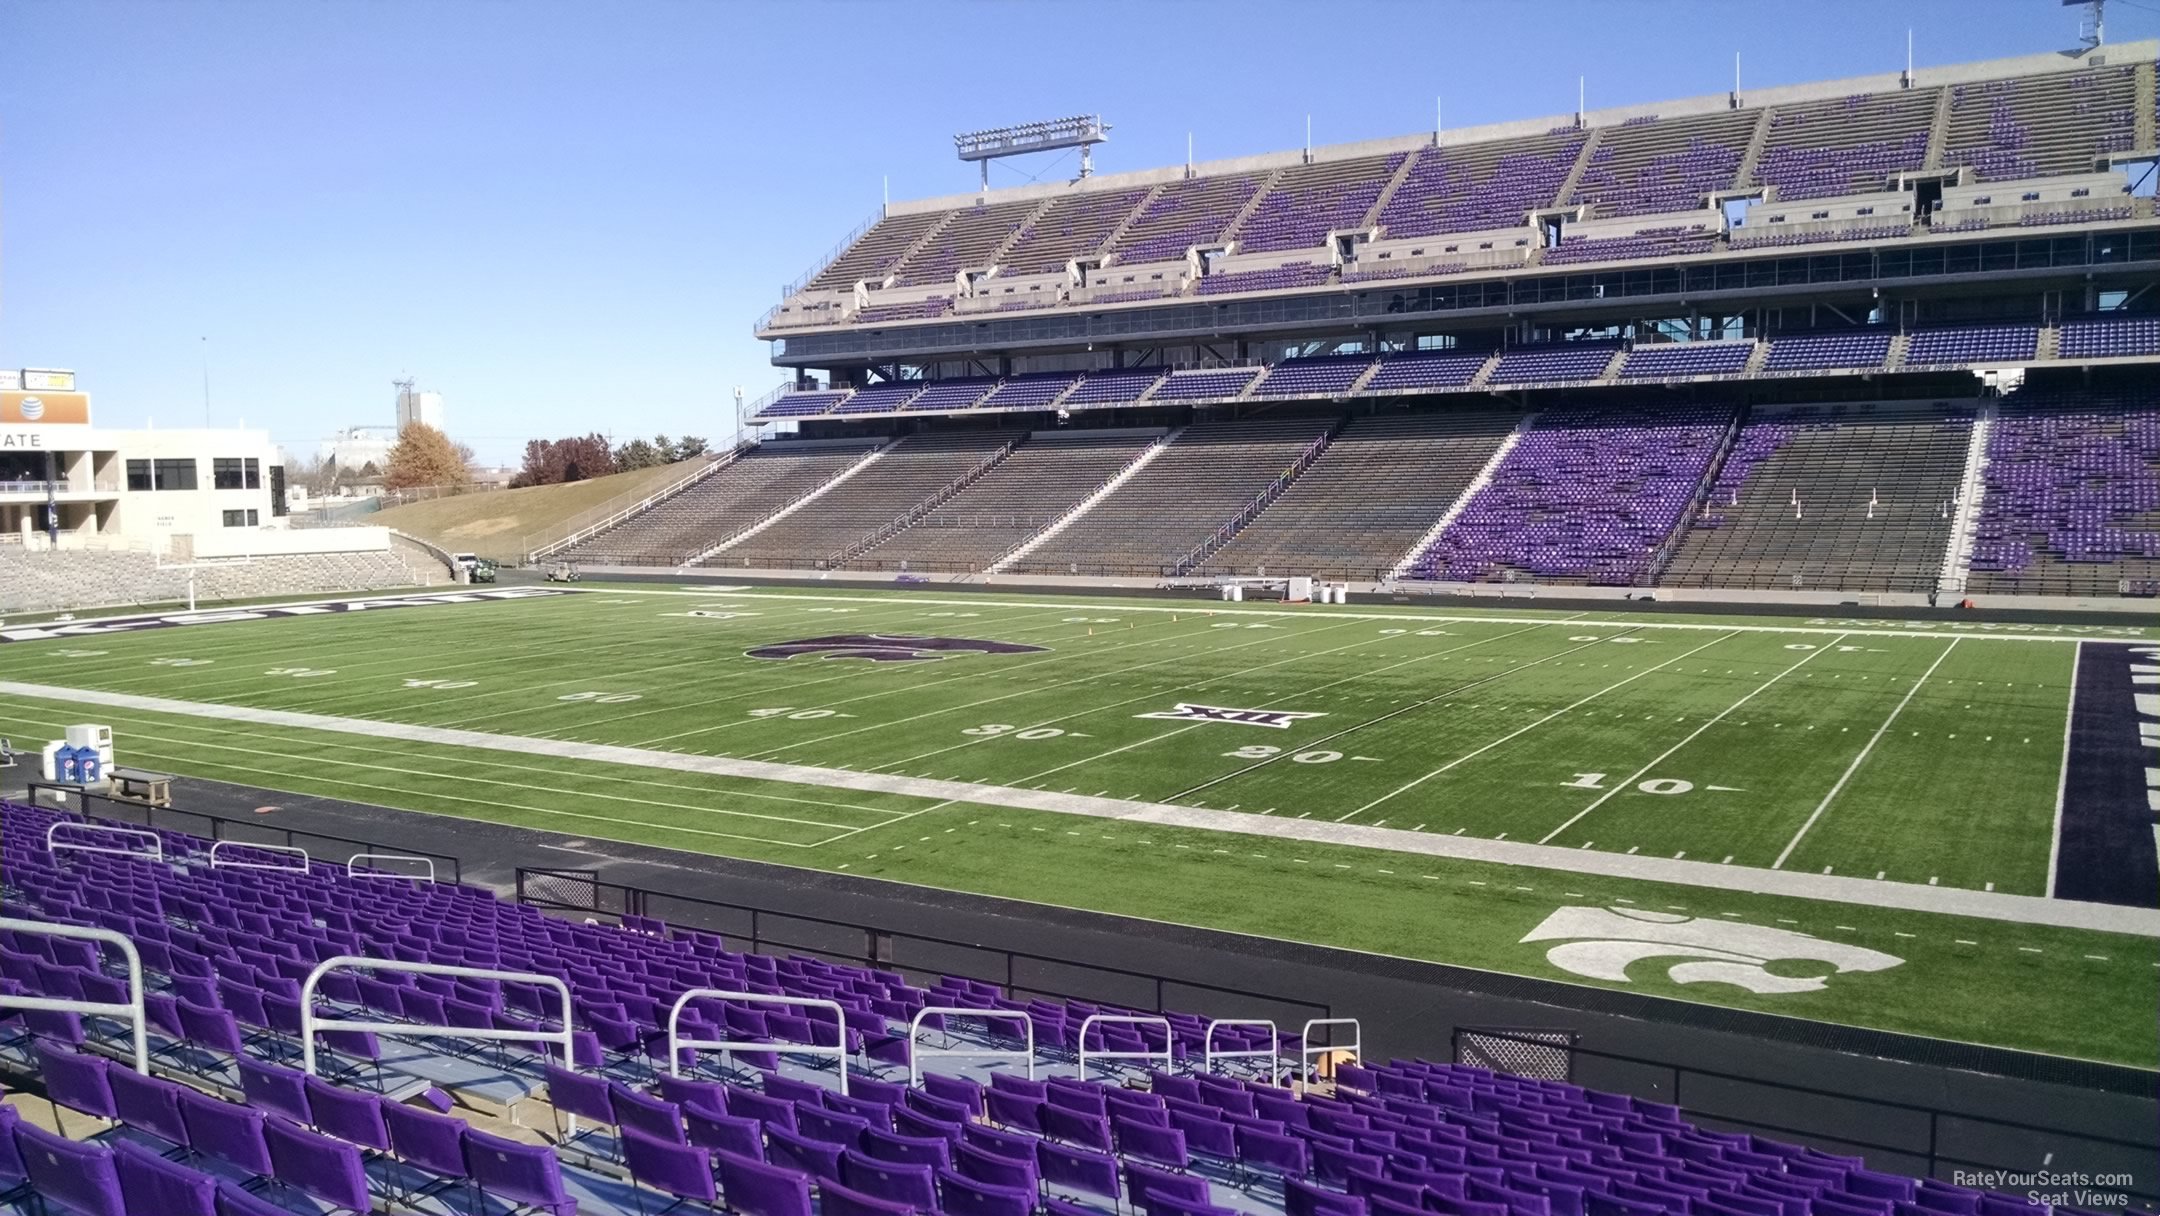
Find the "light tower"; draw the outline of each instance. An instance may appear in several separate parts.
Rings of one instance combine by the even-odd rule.
[[[1080,148],[1079,178],[1092,175],[1092,145],[1107,141],[1110,126],[1097,115],[1084,115],[957,134],[953,136],[959,160],[979,162],[981,169],[981,188],[985,193],[989,188],[988,170],[991,160],[1072,147]]]
[[[2088,11],[2081,19],[2079,35],[2082,43],[2082,49],[2088,51],[2096,48],[2104,42],[2104,14],[2105,0],[2061,0],[2064,7],[2084,8]]]

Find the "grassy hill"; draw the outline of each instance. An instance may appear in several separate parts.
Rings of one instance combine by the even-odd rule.
[[[425,539],[453,551],[469,551],[500,560],[519,557],[529,545],[552,538],[590,513],[618,499],[631,500],[659,489],[693,472],[695,462],[681,462],[577,482],[470,494],[391,507],[366,518],[366,523],[390,527]]]

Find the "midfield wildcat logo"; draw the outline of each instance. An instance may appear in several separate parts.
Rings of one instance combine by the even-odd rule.
[[[904,635],[858,634],[840,634],[762,646],[745,651],[747,656],[760,659],[787,660],[802,655],[814,655],[829,659],[855,658],[881,662],[938,660],[953,654],[972,652],[987,654],[1020,654],[1046,652],[1048,647],[998,641]]]
[[[1137,718],[1227,723],[1285,729],[1297,721],[1325,716],[1322,712],[1283,711],[1218,707],[1179,702],[1172,710],[1138,714]]]
[[[1672,963],[1666,974],[1673,983],[1726,982],[1758,994],[1778,994],[1822,990],[1826,978],[1772,975],[1764,966],[1774,960],[1803,960],[1830,965],[1832,973],[1881,971],[1901,965],[1904,960],[1875,950],[1825,940],[1787,929],[1632,909],[1583,907],[1559,908],[1521,940],[1527,942],[1569,939],[1547,951],[1548,961],[1565,970],[1590,978],[1626,983],[1628,966],[1645,958],[1680,957],[1696,960]]]

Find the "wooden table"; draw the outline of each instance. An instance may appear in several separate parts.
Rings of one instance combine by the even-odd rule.
[[[172,775],[116,766],[107,772],[113,798],[155,807],[169,807],[171,803],[170,786]]]

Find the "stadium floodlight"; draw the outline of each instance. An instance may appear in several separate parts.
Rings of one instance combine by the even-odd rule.
[[[2105,0],[2062,0],[2062,7],[2083,8],[2088,10],[2080,25],[2080,38],[2083,44],[2082,50],[2093,50],[2104,42],[2104,12]]]
[[[959,160],[980,162],[983,189],[989,189],[988,170],[991,161],[1006,157],[1076,147],[1080,149],[1080,178],[1092,175],[1092,145],[1107,141],[1110,126],[1097,115],[1083,115],[956,134],[953,138]]]

